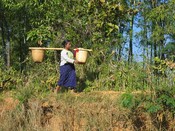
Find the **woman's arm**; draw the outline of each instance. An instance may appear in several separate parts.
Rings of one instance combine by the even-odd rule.
[[[69,59],[68,52],[67,51],[63,51],[62,53],[61,51],[61,55],[64,60],[69,63],[72,63],[73,64],[75,60],[70,58]]]

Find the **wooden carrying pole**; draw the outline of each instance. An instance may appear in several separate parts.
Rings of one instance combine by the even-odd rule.
[[[63,50],[65,48],[52,48],[40,47],[29,47],[29,49],[35,49],[48,50]]]
[[[65,48],[53,48],[39,47],[29,47],[29,49],[36,49],[49,50],[63,50]],[[93,50],[91,49],[78,48],[78,50],[83,51],[89,51],[89,52]],[[76,50],[75,48],[74,50]]]
[[[81,48],[77,48],[78,50],[83,51],[87,51],[91,52],[93,50],[91,49],[87,49]],[[76,50],[75,48],[74,50]]]

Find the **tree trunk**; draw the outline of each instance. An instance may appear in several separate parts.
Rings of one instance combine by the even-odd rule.
[[[4,52],[3,55],[4,53],[4,58],[5,64],[7,67],[8,69],[10,66],[10,30],[8,26],[7,22],[4,15],[3,11],[2,11],[0,16],[1,18],[0,24],[1,26],[2,34],[1,32],[2,38],[2,40]],[[6,36],[6,42],[5,39],[5,34]]]
[[[4,23],[2,22],[4,21],[3,12],[0,12],[1,13],[0,16],[0,23],[1,31],[2,43],[2,47],[3,51],[2,52],[5,65],[7,65],[7,61],[6,58],[7,60],[6,55],[6,48],[5,35]]]
[[[146,58],[145,60],[145,56],[147,58],[149,58],[149,52],[148,54],[149,45],[148,38],[147,34],[148,36],[147,32],[148,32],[146,19],[144,18],[143,17],[144,20],[143,21],[144,25],[143,23],[144,27],[143,25],[144,32],[143,41],[144,46],[143,44],[143,67],[145,67],[145,63],[147,63],[148,62]]]
[[[129,39],[130,37],[129,44],[129,49],[128,62],[131,63],[132,63],[133,59],[133,28],[134,20],[134,16],[133,14],[130,22],[130,26]]]
[[[6,29],[7,31],[7,35],[6,48],[6,56],[7,66],[6,64],[7,68],[10,68],[10,30],[8,26],[6,20],[5,22]]]
[[[154,57],[157,57],[157,45],[158,44],[154,43]]]

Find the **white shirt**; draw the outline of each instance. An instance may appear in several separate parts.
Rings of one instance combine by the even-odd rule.
[[[73,54],[71,51],[64,49],[61,51],[61,59],[60,66],[62,66],[67,63],[72,63],[73,64],[74,63]]]

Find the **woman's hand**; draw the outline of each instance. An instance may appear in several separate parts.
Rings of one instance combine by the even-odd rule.
[[[77,64],[80,62],[78,60],[74,60],[74,63]]]

